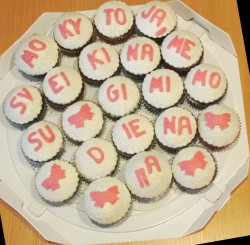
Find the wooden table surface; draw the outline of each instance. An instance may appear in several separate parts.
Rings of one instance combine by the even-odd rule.
[[[195,244],[227,239],[241,236],[250,235],[250,210],[249,206],[250,200],[250,178],[248,177],[232,194],[231,198],[221,210],[215,214],[206,226],[201,230],[193,234],[183,238],[140,242],[132,242],[128,244]],[[104,0],[87,1],[82,0],[0,0],[0,54],[4,53],[30,26],[43,12],[57,12],[96,9]],[[244,100],[247,125],[250,125],[249,94],[250,96],[249,81],[249,75],[239,16],[236,0],[182,0],[191,8],[208,20],[230,34],[234,44],[238,57]],[[13,245],[34,244],[38,245],[51,244],[42,237],[26,220],[1,199],[0,204],[0,210],[5,239],[7,245]],[[147,1],[140,0],[132,1],[126,1],[129,5],[136,4],[142,4]],[[248,132],[248,139],[250,134],[250,129]]]

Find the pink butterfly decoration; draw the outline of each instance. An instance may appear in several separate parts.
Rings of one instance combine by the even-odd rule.
[[[197,151],[192,159],[183,161],[178,163],[178,164],[182,170],[184,170],[186,175],[189,175],[194,176],[195,171],[197,168],[204,169],[205,169],[207,162],[205,160],[205,155],[200,151]]]
[[[68,118],[68,122],[72,125],[75,125],[76,128],[79,128],[84,127],[85,120],[92,120],[94,114],[91,110],[91,109],[88,104],[84,104],[81,108],[80,111],[75,114],[74,114]]]
[[[46,189],[49,190],[50,188],[53,192],[54,191],[60,188],[59,181],[60,179],[64,179],[66,177],[65,174],[65,170],[62,170],[60,165],[59,167],[59,165],[55,163],[55,164],[52,165],[51,169],[51,173],[49,177],[42,182],[42,186]]]
[[[118,187],[116,185],[109,188],[105,191],[94,191],[90,193],[91,199],[91,200],[95,202],[95,206],[102,208],[106,205],[104,204],[108,202],[111,203],[113,205],[120,199],[116,196],[119,194]]]
[[[216,126],[219,126],[221,130],[223,130],[228,127],[229,127],[229,123],[231,122],[231,115],[228,113],[219,114],[215,114],[210,112],[206,112],[204,118],[205,116],[206,126],[207,126],[211,129],[212,129]]]

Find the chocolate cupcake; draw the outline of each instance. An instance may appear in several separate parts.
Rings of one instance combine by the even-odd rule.
[[[11,90],[5,99],[3,109],[4,109],[4,113],[6,117],[12,125],[19,129],[23,129],[29,126],[33,123],[43,119],[46,111],[46,107],[41,93],[36,87],[29,85],[21,85]]]
[[[78,55],[83,47],[84,47],[90,42],[93,37],[93,27],[92,23],[88,17],[83,14],[75,12],[68,13],[64,13],[57,21],[54,26],[53,31],[54,39],[58,44],[62,52],[68,55],[72,56]]]
[[[63,113],[62,116],[62,126],[63,130],[69,139],[74,142],[78,144],[83,142],[89,139],[97,136],[101,131],[103,127],[104,121],[103,114],[100,108],[95,103],[88,101],[79,101],[69,106]]]
[[[46,121],[40,121],[29,126],[23,134],[21,140],[21,147],[24,154],[31,164],[36,165],[40,165],[46,162],[54,159],[59,156],[63,149],[63,136],[61,132],[58,127],[51,123]]]
[[[182,97],[183,97],[184,87],[182,79],[175,71],[167,69],[158,69],[145,76],[142,86],[142,93],[146,108],[147,108],[152,112],[159,112],[170,107],[177,105],[178,102],[180,102]]]
[[[124,117],[115,122],[112,131],[112,138],[115,145],[119,152],[125,156],[131,156],[135,154],[148,149],[152,145],[154,138],[154,131],[152,123],[149,120],[142,116],[137,114],[132,114]]]
[[[169,34],[176,28],[177,22],[177,17],[174,11],[167,3],[158,1],[152,1],[145,4],[141,7],[137,13],[136,18],[136,26],[139,33],[140,34],[145,36],[151,38],[158,43],[162,42],[164,37],[165,37]]]
[[[221,100],[225,94],[227,89],[227,81],[226,77],[224,73],[220,68],[210,64],[201,64],[196,66],[189,71],[186,78],[184,83],[188,100],[190,104],[198,108],[204,108]]]
[[[130,193],[125,184],[116,178],[110,177],[105,177],[96,180],[91,183],[87,188],[84,193],[83,200],[83,205],[86,212],[91,221],[97,225],[102,226],[109,226],[114,224],[121,220],[125,217],[129,210],[131,205],[131,197]]]
[[[60,66],[61,67],[56,67],[49,71],[45,77],[42,84],[45,97],[51,106],[56,109],[63,109],[77,101],[82,95],[84,87],[83,81],[81,76],[78,71],[68,67],[64,67]]]
[[[174,179],[178,187],[183,191],[191,193],[196,193],[202,189],[210,185],[215,177],[217,169],[215,160],[211,153],[205,149],[201,147],[197,146],[188,147],[179,151],[173,160],[172,168],[173,174]]]
[[[116,74],[119,70],[120,64],[119,60],[119,56],[116,50],[110,45],[105,43],[100,42],[96,42],[90,44],[83,49],[80,54],[78,62],[79,69],[81,73],[85,79],[84,80],[90,84],[96,86],[100,86],[103,81]]]
[[[200,40],[194,33],[187,31],[181,30],[177,30],[179,31],[174,31],[165,38],[162,44],[161,49],[162,56],[165,63],[166,67],[170,68],[176,71],[181,74],[185,74],[193,67],[197,65],[202,61],[203,55],[203,46]]]
[[[121,63],[123,67],[124,72],[129,76],[137,80],[142,81],[146,74],[156,69],[160,65],[161,57],[159,46],[158,47],[157,43],[150,39],[145,37],[134,37],[127,41],[122,48],[120,54]]]
[[[172,151],[176,151],[190,144],[195,138],[197,130],[197,125],[195,117],[193,116],[191,112],[185,109],[178,107],[172,107],[167,109],[160,114],[156,120],[155,125],[155,131],[156,137],[161,146],[166,149]]]
[[[198,118],[198,127],[199,135],[202,140],[205,144],[213,149],[222,149],[230,145],[235,141],[238,136],[240,132],[240,120],[237,114],[233,109],[228,106],[215,104],[208,107],[201,112]]]
[[[82,177],[88,181],[92,181],[99,178],[108,176],[114,171],[116,166],[118,162],[118,155],[115,148],[112,143],[106,140],[99,138],[93,138],[86,141],[77,149],[75,159],[76,168],[77,168]]]
[[[167,159],[168,158],[163,157],[160,153],[151,151],[145,151],[137,154],[130,159],[127,163],[125,167],[125,173],[124,173],[126,184],[132,193],[137,197],[145,199],[155,199],[162,196],[166,193],[170,186],[172,182],[172,172],[171,167]]]
[[[120,76],[114,76],[114,77],[107,79],[100,87],[98,91],[98,100],[102,108],[110,118],[118,118],[126,115],[132,113],[136,110],[140,102],[140,93],[139,89],[135,83],[130,79],[126,77]]]
[[[56,159],[52,161],[45,163],[38,171],[35,177],[35,187],[41,198],[47,202],[51,205],[56,205],[63,204],[67,201],[73,197],[77,190],[79,182],[78,174],[75,167],[71,164],[63,160]]]
[[[117,44],[121,43],[125,41],[132,36],[134,29],[134,18],[133,13],[129,6],[125,2],[119,1],[108,1],[100,6],[96,11],[94,18],[94,23],[98,36],[103,40],[111,44]]]
[[[41,78],[54,67],[56,66],[59,60],[59,49],[57,44],[54,40],[47,36],[42,34],[34,34],[24,39],[18,47],[15,53],[15,63],[20,71],[25,74],[29,77],[32,76],[36,78]]]

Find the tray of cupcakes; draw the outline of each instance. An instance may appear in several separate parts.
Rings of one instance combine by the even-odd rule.
[[[154,1],[138,6],[128,6],[125,2],[108,1],[95,10],[64,13],[44,13],[34,24],[1,58],[1,118],[0,130],[2,137],[0,144],[4,159],[2,163],[0,196],[29,221],[47,240],[64,244],[78,244],[157,239],[183,236],[201,229],[230,196],[231,192],[247,176],[249,155],[244,112],[237,58],[230,37],[179,1],[162,2]]]

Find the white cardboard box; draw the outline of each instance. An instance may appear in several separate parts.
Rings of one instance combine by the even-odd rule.
[[[180,237],[190,234],[204,227],[215,212],[219,210],[230,197],[231,193],[247,176],[249,164],[249,153],[245,118],[237,56],[229,35],[209,22],[178,0],[169,2],[178,15],[178,28],[190,30],[200,37],[205,48],[204,62],[216,64],[222,68],[226,75],[229,83],[228,92],[223,103],[235,108],[241,120],[241,133],[239,139],[225,151],[214,153],[219,164],[217,177],[210,187],[196,195],[185,194],[175,189],[170,191],[171,198],[167,198],[153,205],[144,205],[136,204],[128,218],[118,225],[110,228],[100,228],[91,223],[82,209],[80,201],[61,207],[51,207],[43,203],[39,198],[33,187],[34,170],[24,159],[20,151],[19,142],[21,132],[9,126],[5,119],[2,110],[0,116],[0,148],[3,155],[0,164],[0,197],[24,217],[45,239],[62,244],[87,244],[117,242],[158,239]],[[35,33],[49,33],[54,23],[62,13],[44,13],[17,42],[12,45],[1,57],[0,83],[1,87],[0,94],[0,100],[1,106],[8,91],[21,82],[27,82],[19,73],[13,62],[13,55],[19,42],[25,37]],[[92,18],[94,11],[81,11]],[[133,6],[132,9],[136,12],[140,6]]]

